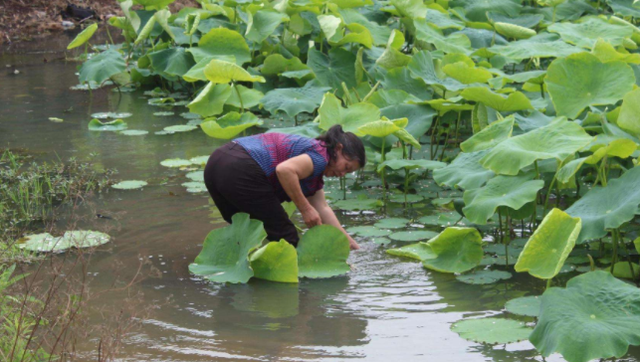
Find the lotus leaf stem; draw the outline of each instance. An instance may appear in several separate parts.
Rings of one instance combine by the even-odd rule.
[[[551,191],[553,187],[557,180],[557,176],[560,169],[563,163],[559,163],[556,171],[547,191],[547,193],[545,199],[543,211],[543,216],[547,214],[547,210],[548,204],[550,197]],[[560,197],[556,194],[556,198]]]
[[[373,87],[369,92],[362,100],[362,102],[366,102],[375,92],[380,84],[380,81],[377,81]]]
[[[405,207],[408,207],[407,196],[409,181],[409,170],[410,169],[406,168],[404,169],[405,173],[404,184],[404,193]]]
[[[347,104],[347,106],[349,106],[353,104],[348,88],[345,82],[343,82],[342,81],[341,86],[344,92],[344,97]]]
[[[383,167],[380,173],[381,173],[381,178],[383,190],[383,199],[387,200],[386,199],[386,194],[387,192],[385,180],[385,173],[386,169],[387,168]],[[386,137],[382,137],[381,159],[381,163],[385,163],[385,141]]]
[[[618,244],[619,240],[618,238],[619,234],[618,233],[618,229],[614,229],[612,233],[613,248],[611,262],[610,272],[613,273],[614,267],[614,266],[617,262],[618,258]]]
[[[551,285],[552,278],[551,278],[547,279],[547,281],[545,291],[549,289]]]
[[[232,86],[235,90],[238,96],[241,107],[241,113],[244,113],[244,108],[243,101],[241,95],[237,86],[237,84],[233,83],[232,82]]]

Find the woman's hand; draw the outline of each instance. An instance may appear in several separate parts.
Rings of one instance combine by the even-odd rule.
[[[348,235],[350,246],[351,250],[356,250],[360,249],[360,247],[358,243],[350,236]]]
[[[322,225],[322,220],[320,216],[320,215],[315,208],[311,207],[308,208],[303,211],[301,211],[301,214],[305,223],[308,228],[311,228],[317,225]]]

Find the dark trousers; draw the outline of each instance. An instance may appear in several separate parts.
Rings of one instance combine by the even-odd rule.
[[[263,221],[268,240],[275,241],[283,239],[296,246],[299,239],[297,231],[281,204],[272,185],[259,165],[247,152],[243,147],[235,143],[230,142],[217,149],[210,157],[205,168],[204,177],[206,186],[212,198],[225,220],[231,224],[231,216],[238,212],[248,213],[252,219]]]

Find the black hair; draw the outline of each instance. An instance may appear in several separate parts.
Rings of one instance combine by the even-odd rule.
[[[341,125],[334,125],[325,133],[316,138],[316,139],[324,142],[327,149],[327,152],[331,160],[336,160],[336,147],[339,143],[343,145],[342,152],[345,157],[350,160],[357,160],[361,168],[365,166],[366,162],[366,155],[363,143],[353,132],[344,132],[344,131]]]

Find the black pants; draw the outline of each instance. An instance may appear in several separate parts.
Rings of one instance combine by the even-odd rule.
[[[238,212],[248,213],[252,219],[263,221],[269,240],[274,241],[284,239],[293,245],[297,245],[299,238],[297,231],[281,204],[273,187],[260,166],[247,152],[243,147],[235,143],[230,142],[217,149],[210,157],[205,168],[204,175],[205,184],[212,198],[225,220],[231,224],[231,216]]]

